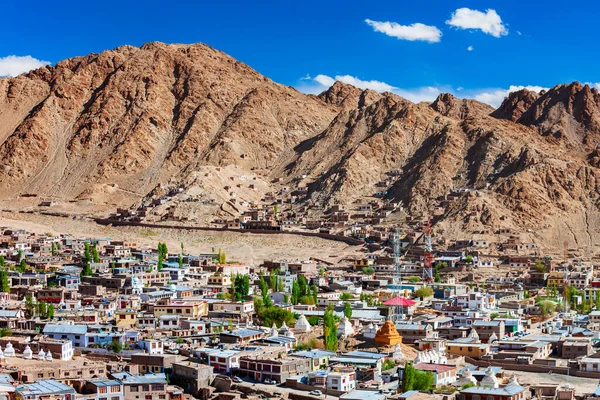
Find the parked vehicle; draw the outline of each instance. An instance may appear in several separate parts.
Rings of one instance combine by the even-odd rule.
[[[233,378],[232,376],[232,381],[238,383],[242,383],[243,381],[240,377],[234,376]]]
[[[322,394],[323,393],[319,390],[313,390],[308,393],[314,396],[321,396]]]

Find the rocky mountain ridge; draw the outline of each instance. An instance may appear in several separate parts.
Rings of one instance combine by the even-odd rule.
[[[302,94],[293,88],[274,83],[246,65],[206,45],[169,45],[151,42],[139,48],[128,46],[63,61],[14,78],[0,80],[0,187],[3,198],[10,200],[27,193],[64,201],[87,200],[94,204],[134,205],[160,184],[179,182],[184,188],[193,176],[208,193],[225,184],[215,179],[211,187],[199,173],[203,168],[234,167],[241,176],[259,175],[261,191],[268,192],[271,180],[308,187],[306,199],[324,208],[337,202],[350,208],[376,194],[401,203],[411,215],[432,215],[440,209],[446,210],[438,228],[440,236],[457,237],[502,227],[534,232],[538,242],[559,247],[564,240],[593,252],[598,246],[600,156],[596,148],[600,134],[600,96],[597,90],[576,82],[539,93],[523,90],[510,94],[497,110],[479,102],[442,94],[432,104],[415,104],[392,93],[363,90],[338,82],[318,96]]]

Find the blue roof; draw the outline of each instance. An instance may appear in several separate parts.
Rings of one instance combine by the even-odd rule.
[[[250,329],[238,329],[231,332],[222,332],[221,335],[233,336],[240,337],[245,338],[243,337],[248,337],[260,334],[263,334],[263,331],[256,330]]]
[[[291,355],[300,357],[309,358],[317,358],[330,357],[335,355],[337,353],[324,350],[311,350],[309,351],[302,351],[291,354]]]
[[[377,364],[378,360],[374,359],[370,359],[357,357],[335,356],[337,357],[332,357],[330,358],[330,362],[336,362],[348,364],[366,364],[373,365]]]
[[[133,375],[127,372],[121,372],[112,374],[113,377],[118,380],[125,384],[142,384],[163,383],[163,384],[167,383],[165,374],[163,373],[154,374],[138,375]]]
[[[343,356],[358,357],[365,358],[378,359],[385,358],[389,355],[386,354],[371,352],[355,350],[355,351],[344,353]]]
[[[83,335],[87,333],[88,327],[85,325],[78,325],[56,324],[48,324],[44,327],[43,334],[68,334]]]
[[[39,380],[34,383],[21,385],[16,388],[16,391],[22,393],[26,395],[45,395],[67,393],[75,393],[75,390],[71,387],[67,385],[57,381],[53,380]]]
[[[503,387],[496,388],[488,387],[478,387],[476,386],[462,390],[461,389],[460,393],[467,393],[483,395],[499,395],[504,396],[508,395],[512,396],[519,393],[523,392],[526,388],[515,383],[511,383]]]

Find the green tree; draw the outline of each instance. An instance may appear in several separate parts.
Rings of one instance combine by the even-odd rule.
[[[51,303],[49,303],[47,309],[47,313],[46,317],[47,319],[51,319],[54,317],[55,313],[55,309],[53,304]]]
[[[372,274],[375,272],[374,268],[370,267],[363,267],[362,269],[362,273],[365,274],[371,275]]]
[[[6,293],[10,293],[10,288],[8,270],[4,267],[0,267],[0,291]]]
[[[414,381],[413,390],[426,391],[430,390],[434,384],[434,374],[430,371],[415,370],[415,377]]]
[[[184,248],[184,242],[181,242],[180,244],[181,250],[181,254],[184,254],[185,253]]]
[[[346,317],[346,318],[350,319],[352,316],[352,306],[349,304],[351,303],[345,302],[344,305],[343,312]]]
[[[56,251],[55,244],[53,241],[51,244],[51,255],[54,256],[56,255]]]
[[[0,267],[5,267],[5,257],[1,255],[0,256]]]
[[[381,370],[383,371],[389,370],[395,367],[396,365],[393,360],[387,359],[383,362]]]
[[[551,314],[555,311],[556,304],[552,301],[548,300],[544,300],[537,304],[540,308],[541,315],[546,316],[550,315]]]
[[[401,388],[402,392],[406,392],[412,390],[413,390],[415,382],[415,377],[416,373],[412,362],[407,361],[404,368],[401,384]]]
[[[313,284],[312,289],[312,294],[314,303],[312,304],[317,304],[318,302],[318,288],[316,284]]]
[[[276,271],[271,271],[269,278],[269,287],[272,292],[276,292],[277,290],[277,276],[275,272]]]
[[[27,268],[27,264],[25,258],[22,258],[19,263],[19,264],[16,269],[17,269],[18,272],[22,273],[26,272]]]
[[[222,264],[220,265],[226,264],[226,253],[219,248],[218,256],[218,264]]]
[[[314,299],[312,295],[306,295],[299,298],[298,303],[305,305],[313,305],[315,304]]]
[[[123,348],[122,344],[118,341],[113,341],[110,345],[111,350],[115,353],[122,353],[120,352],[124,349]]]
[[[291,303],[294,305],[297,305],[300,299],[300,288],[298,283],[295,279],[292,283]]]
[[[261,291],[261,294],[263,298],[267,296],[268,296],[269,289],[267,284],[262,276],[261,276],[259,280],[259,287]]]
[[[41,317],[44,318],[46,318],[47,314],[47,303],[43,301],[38,301],[36,305],[37,314]]]
[[[537,259],[535,263],[535,270],[540,273],[546,273],[547,271],[547,267],[544,261]]]
[[[324,338],[325,346],[327,350],[336,352],[338,347],[338,340],[336,323],[333,311],[333,307],[329,306],[326,310],[323,318],[324,322]]]
[[[325,276],[326,271],[324,267],[322,266],[320,266],[319,271],[319,276],[321,277]]]
[[[464,259],[465,263],[473,263],[473,259],[474,260],[472,256],[470,254],[468,257],[467,255]]]
[[[490,320],[492,320],[492,321],[499,317],[501,315],[498,313],[491,313],[490,316]]]
[[[87,263],[82,270],[81,275],[83,277],[88,276],[92,276],[93,274],[93,272],[90,263]]]
[[[84,245],[84,252],[82,258],[82,264],[84,265],[89,264],[92,260],[90,250],[90,246],[88,242],[85,242]]]
[[[421,298],[421,299],[432,296],[433,294],[433,290],[431,287],[427,286],[423,286],[415,291],[414,293],[414,297],[417,298]]]
[[[351,293],[347,292],[343,292],[340,297],[340,300],[349,300],[353,299],[353,295]]]
[[[100,261],[100,259],[96,244],[94,244],[91,249],[92,251],[92,258],[94,263],[99,263]]]
[[[416,276],[411,276],[406,279],[411,283],[415,283],[420,282],[423,280],[420,277]]]
[[[182,254],[179,254],[178,260],[179,268],[184,268],[184,265],[183,258]]]
[[[34,315],[36,308],[33,296],[31,295],[26,295],[25,300],[25,310],[28,318],[32,318]]]

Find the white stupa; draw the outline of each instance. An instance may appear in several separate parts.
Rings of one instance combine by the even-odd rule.
[[[480,341],[479,335],[475,329],[471,329],[471,331],[469,335],[469,338],[474,339],[476,343],[479,343]]]
[[[4,359],[5,358],[4,353],[1,348],[0,346],[0,359]]]
[[[47,361],[52,361],[53,359],[53,358],[52,354],[50,350],[48,350],[46,354],[45,359]]]
[[[285,322],[286,321],[284,321],[280,329],[279,328],[279,333],[285,336],[287,335],[287,332],[289,332],[289,329]]]
[[[392,359],[395,360],[403,359],[404,357],[404,355],[400,346],[400,344],[396,344],[394,348],[394,350],[392,354]]]
[[[14,357],[15,355],[15,351],[11,343],[7,343],[4,353],[5,357]]]
[[[363,337],[367,339],[375,339],[378,328],[373,323],[369,323],[369,325],[365,328],[364,329],[362,333]]]
[[[498,341],[498,338],[495,332],[492,332],[492,333],[488,339],[488,343],[490,344],[495,342]]]
[[[295,332],[298,333],[309,333],[313,330],[310,324],[307,320],[304,314],[301,314],[296,323],[294,327]]]
[[[516,375],[512,375],[510,379],[509,380],[508,385],[520,385],[517,379]]]
[[[272,327],[269,334],[270,337],[278,337],[278,330],[275,323],[273,323]]]
[[[337,328],[337,331],[338,337],[345,337],[350,336],[354,334],[354,329],[352,325],[346,316],[344,316],[341,320]]]
[[[284,336],[290,338],[295,338],[295,336],[294,332],[290,329],[288,329]]]
[[[485,376],[482,378],[481,383],[481,387],[494,388],[498,388],[499,386],[499,382],[492,368],[488,367],[485,372]]]
[[[143,293],[144,284],[143,279],[138,277],[135,273],[132,277],[132,293],[135,294],[139,295],[139,294]]]
[[[470,369],[466,368],[464,371],[453,385],[457,387],[461,387],[467,384],[471,383],[476,385],[477,381],[475,377],[473,377],[472,372]]]
[[[23,352],[23,358],[28,359],[32,359],[33,353],[29,345],[27,345]]]
[[[46,353],[42,350],[44,349],[40,349],[39,354],[38,352],[37,359],[40,360],[44,360],[45,358]]]

